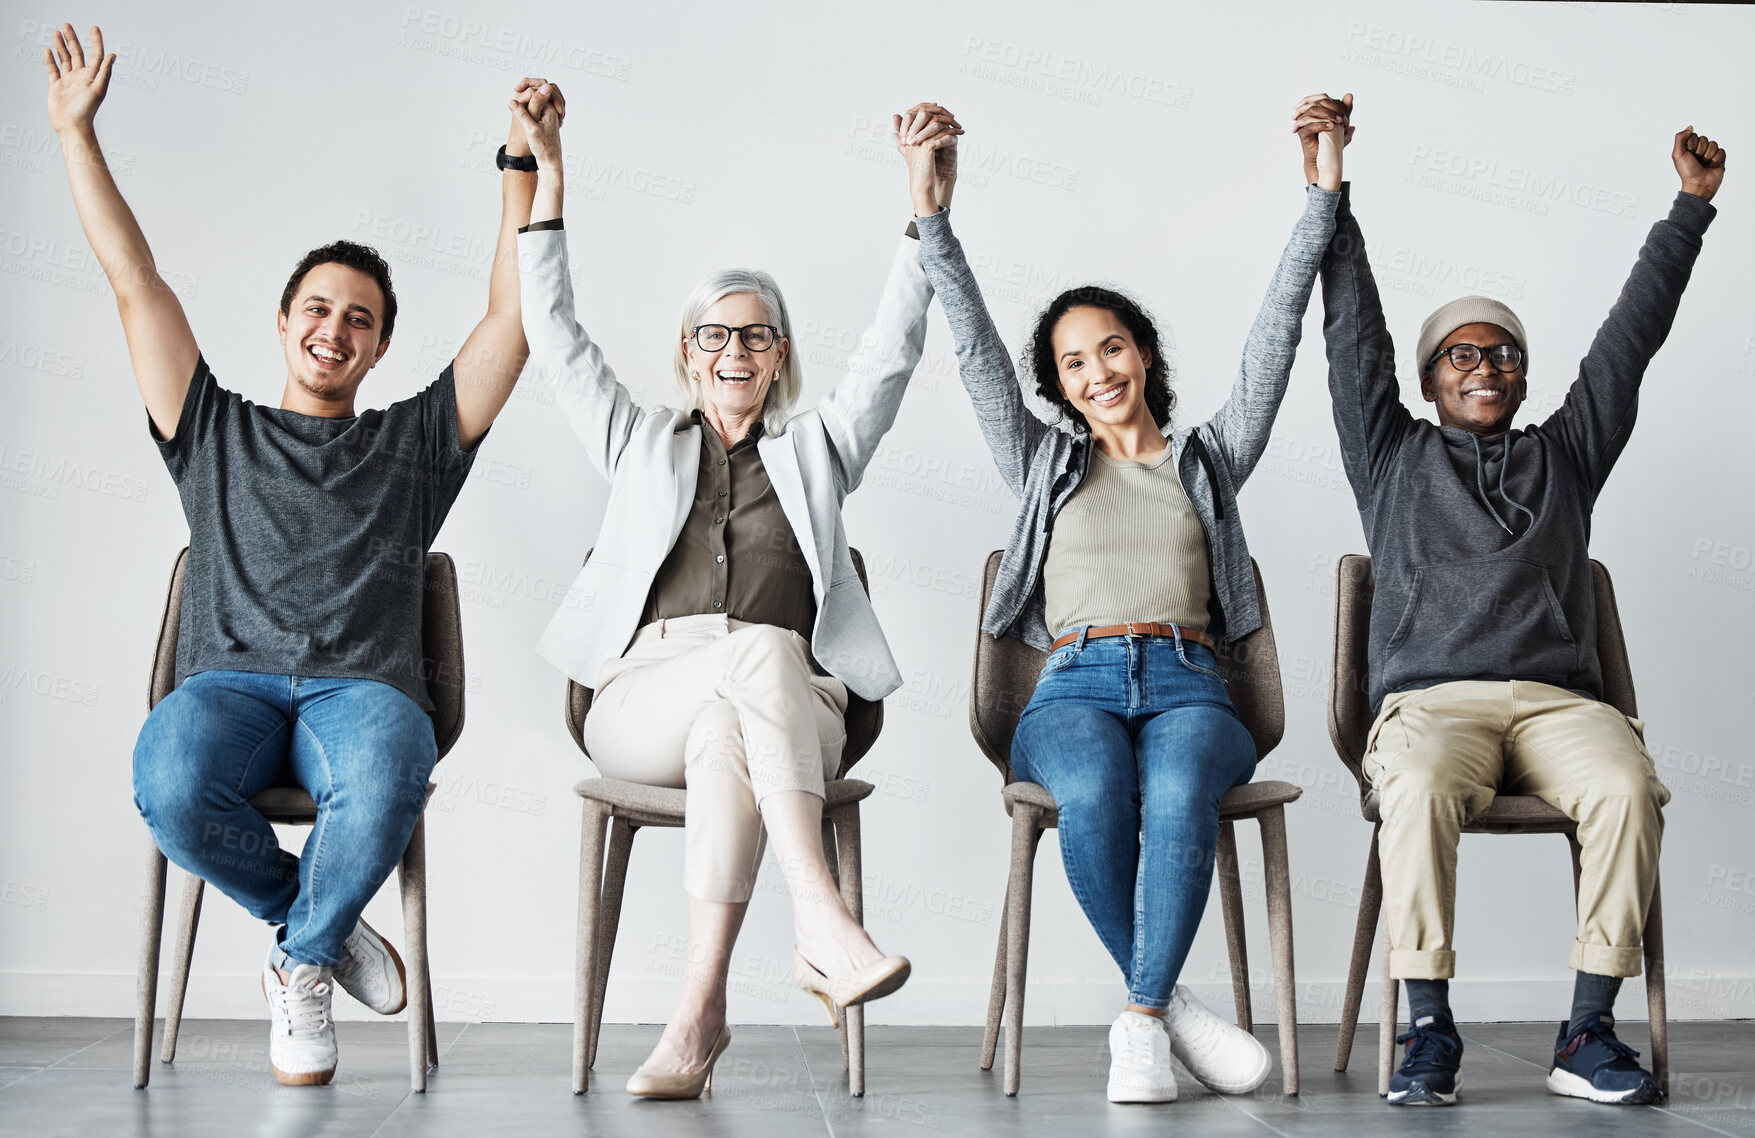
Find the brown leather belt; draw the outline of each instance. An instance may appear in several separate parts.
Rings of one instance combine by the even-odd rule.
[[[1150,636],[1173,637],[1179,634],[1183,640],[1201,644],[1216,651],[1216,642],[1204,632],[1171,624],[1152,622],[1131,622],[1119,625],[1088,627],[1084,633],[1086,640],[1123,636]],[[1052,642],[1051,651],[1076,642],[1080,636],[1077,632],[1065,634]]]

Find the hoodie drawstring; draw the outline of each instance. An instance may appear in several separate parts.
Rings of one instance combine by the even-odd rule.
[[[1481,449],[1478,436],[1469,433],[1476,454],[1477,490],[1480,499],[1496,522],[1509,534],[1516,533],[1500,514],[1492,503],[1486,489],[1483,468],[1485,459]],[[1498,482],[1498,489],[1501,496],[1508,504],[1528,516],[1531,526],[1535,521],[1535,515],[1529,508],[1509,495],[1505,487],[1506,469],[1509,463],[1508,443],[1502,442],[1501,466]]]

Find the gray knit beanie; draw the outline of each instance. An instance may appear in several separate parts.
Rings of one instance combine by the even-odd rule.
[[[1445,338],[1459,328],[1474,323],[1495,324],[1510,333],[1513,341],[1524,353],[1525,375],[1528,369],[1528,349],[1524,329],[1518,317],[1501,301],[1482,296],[1470,296],[1454,300],[1440,307],[1425,320],[1420,331],[1416,353],[1416,366],[1419,375],[1424,376],[1429,362]]]

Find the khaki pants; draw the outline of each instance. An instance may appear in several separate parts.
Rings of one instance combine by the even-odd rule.
[[[844,718],[848,695],[840,680],[812,674],[807,644],[798,634],[772,625],[749,624],[719,614],[660,620],[639,629],[623,656],[603,665],[583,731],[586,750],[604,777],[688,790],[685,818],[685,889],[691,896],[714,902],[743,902],[751,896],[766,840],[758,806],[767,793],[797,790],[823,796],[825,780],[837,771],[846,738]]]
[[[1378,838],[1392,975],[1399,978],[1436,979],[1454,976],[1453,929],[1457,847],[1462,825],[1488,808],[1498,793],[1537,796],[1575,819],[1582,853],[1577,902],[1578,932],[1567,964],[1573,969],[1620,978],[1640,974],[1641,938],[1658,862],[1667,790],[1659,781],[1643,741],[1643,724],[1606,705],[1542,683],[1459,681],[1387,697],[1369,736],[1363,771],[1379,793],[1382,823]]]

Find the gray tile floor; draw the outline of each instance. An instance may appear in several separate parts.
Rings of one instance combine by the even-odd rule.
[[[835,1034],[827,1028],[740,1027],[720,1064],[711,1098],[685,1103],[646,1102],[625,1096],[620,1085],[658,1037],[658,1027],[606,1026],[590,1096],[569,1094],[570,1025],[440,1024],[441,1063],[423,1096],[407,1092],[405,1031],[399,1022],[341,1024],[342,1068],[329,1088],[281,1088],[267,1068],[265,1022],[187,1020],[174,1066],[155,1065],[149,1091],[130,1088],[131,1021],[81,1018],[0,1018],[0,1133],[39,1136],[228,1136],[405,1135],[564,1134],[787,1138],[792,1135],[1087,1134],[1309,1135],[1452,1134],[1724,1135],[1755,1138],[1755,1022],[1680,1023],[1672,1026],[1673,1097],[1660,1108],[1610,1108],[1549,1096],[1542,1085],[1553,1028],[1551,1024],[1467,1024],[1463,1103],[1454,1109],[1413,1111],[1387,1107],[1374,1094],[1375,1025],[1363,1025],[1350,1074],[1331,1072],[1335,1026],[1302,1028],[1303,1094],[1285,1099],[1276,1078],[1253,1096],[1219,1097],[1184,1076],[1181,1102],[1165,1106],[1114,1106],[1105,1102],[1106,1028],[1033,1028],[1026,1031],[1022,1095],[1005,1098],[999,1071],[978,1071],[979,1028],[871,1028],[868,1037],[868,1094],[850,1099]],[[1628,1024],[1623,1036],[1645,1051],[1644,1025]]]

